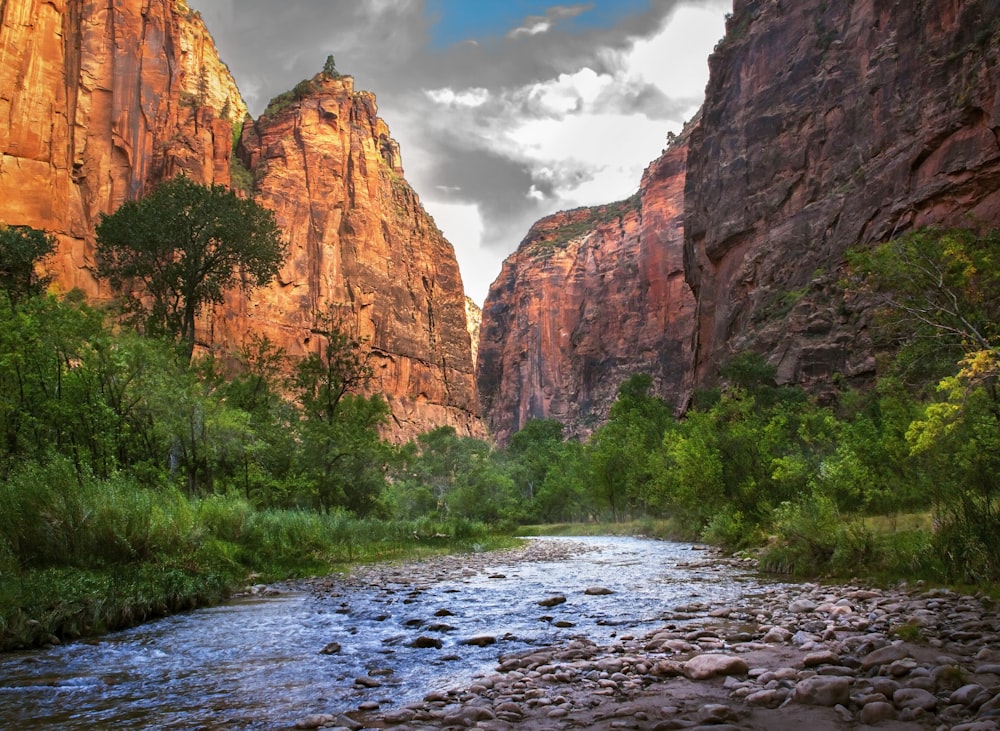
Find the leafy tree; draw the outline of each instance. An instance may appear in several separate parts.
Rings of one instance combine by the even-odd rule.
[[[854,251],[848,254],[855,285],[875,297],[880,306],[878,321],[883,344],[896,353],[893,367],[916,386],[936,383],[942,376],[954,374],[958,360],[980,351],[1000,355],[1000,232],[993,230],[980,234],[972,230],[924,228],[868,249]]]
[[[588,446],[589,457],[593,472],[594,486],[615,520],[621,520],[635,508],[644,508],[648,505],[653,484],[653,462],[651,458],[662,442],[664,433],[673,422],[671,411],[665,402],[649,393],[652,385],[652,378],[645,374],[635,374],[622,384],[616,401],[612,407],[608,422],[596,431]]]
[[[380,395],[364,396],[363,392],[373,379],[374,374],[366,353],[361,352],[361,344],[354,341],[327,316],[313,331],[324,341],[320,352],[311,353],[297,364],[293,385],[303,412],[301,431],[303,469],[308,480],[314,487],[319,508],[327,510],[341,505],[363,516],[374,509],[385,482],[384,472],[389,452],[379,437],[378,429],[389,416],[389,408]]]
[[[55,245],[55,239],[42,231],[25,226],[7,226],[0,223],[0,289],[6,291],[10,303],[15,306],[25,298],[42,293],[49,280],[38,275],[34,269],[37,262],[53,252]]]
[[[555,419],[531,419],[517,432],[512,436],[506,452],[512,463],[515,482],[519,485],[522,498],[529,503],[534,500],[536,492],[542,485],[549,470],[556,467],[556,455],[563,441],[563,424]]]
[[[336,68],[334,55],[331,54],[327,56],[322,72],[324,76],[330,79],[338,78],[340,75]]]
[[[98,273],[118,289],[124,289],[124,306],[145,324],[147,332],[168,334],[181,340],[189,360],[193,352],[196,316],[204,306],[223,303],[226,290],[236,287],[247,293],[266,284],[275,276],[287,251],[272,213],[251,200],[240,198],[222,186],[201,186],[182,176],[165,182],[139,201],[128,201],[112,214],[103,216],[96,229]]]

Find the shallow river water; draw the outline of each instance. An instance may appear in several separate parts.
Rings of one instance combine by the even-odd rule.
[[[492,671],[500,656],[581,636],[603,644],[622,634],[639,634],[678,618],[671,610],[686,603],[724,604],[741,593],[764,589],[753,577],[727,565],[715,565],[690,545],[634,538],[600,537],[544,540],[569,541],[584,548],[564,560],[515,563],[489,562],[456,577],[413,584],[345,585],[322,597],[306,591],[272,598],[239,600],[224,606],[190,612],[103,637],[94,644],[74,643],[38,651],[0,655],[0,729],[43,728],[78,729],[271,729],[292,727],[297,719],[313,713],[345,713],[365,702],[378,702],[383,709],[417,700],[431,691],[468,685],[474,676]],[[420,649],[409,646],[419,636],[439,638],[443,647]],[[539,605],[539,600],[563,594],[568,601],[548,609]],[[357,677],[376,677],[381,687],[365,688],[354,682]],[[484,648],[464,642],[485,635],[498,641]],[[586,588],[606,587],[612,594],[587,595]],[[320,652],[332,642],[341,646],[333,655]]]

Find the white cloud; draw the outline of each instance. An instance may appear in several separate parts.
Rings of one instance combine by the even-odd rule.
[[[708,78],[707,55],[724,33],[724,23],[722,10],[730,6],[725,2],[717,2],[708,7],[684,5],[677,9],[666,26],[656,35],[648,39],[638,40],[623,60],[627,75],[639,77],[655,85],[671,97],[702,98]]]
[[[443,88],[424,91],[425,95],[435,103],[447,106],[470,107],[478,107],[490,100],[490,92],[484,88],[478,87],[457,92],[449,88]]]

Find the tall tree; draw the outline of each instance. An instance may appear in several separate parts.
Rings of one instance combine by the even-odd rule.
[[[388,460],[387,450],[377,431],[390,414],[386,401],[378,394],[366,396],[362,393],[374,378],[374,372],[362,347],[339,328],[332,318],[326,316],[312,331],[323,338],[320,352],[311,353],[297,364],[292,384],[302,408],[300,431],[303,476],[313,486],[318,507],[323,510],[342,507],[361,515],[371,513],[384,486],[384,468]]]
[[[123,290],[125,307],[144,322],[147,332],[172,335],[183,342],[188,359],[193,354],[196,316],[204,306],[223,303],[225,291],[237,287],[248,294],[253,288],[266,285],[277,273],[287,251],[272,213],[250,199],[243,199],[222,186],[203,186],[181,176],[165,182],[141,200],[125,202],[114,214],[103,216],[97,227],[97,255],[99,276],[107,278],[115,288]]]

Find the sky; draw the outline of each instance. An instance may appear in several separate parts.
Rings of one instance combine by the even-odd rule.
[[[327,56],[334,55],[338,72],[355,77],[355,88],[375,92],[379,113],[400,145],[405,176],[456,252],[467,294],[481,306],[504,261],[538,218],[566,209],[622,200],[637,191],[644,168],[662,153],[669,132],[678,133],[700,106],[708,76],[707,58],[724,33],[724,16],[732,10],[732,0],[591,0],[558,4],[541,0],[188,0],[188,5],[201,13],[255,118],[265,109],[268,100],[321,71]]]

